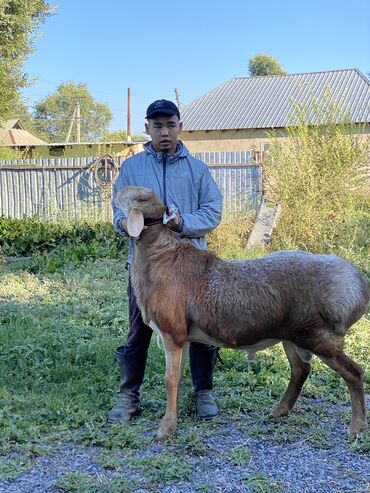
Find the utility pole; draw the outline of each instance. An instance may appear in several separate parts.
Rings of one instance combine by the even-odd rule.
[[[77,96],[77,101],[74,108],[66,139],[64,143],[68,143],[71,135],[72,127],[73,129],[73,124],[76,123],[76,139],[77,143],[80,143],[81,139],[81,118],[80,99],[85,97],[83,96]]]
[[[179,110],[181,110],[181,107],[180,96],[179,92],[177,88],[175,88],[175,92],[177,104]]]
[[[76,107],[74,107],[74,108],[71,120],[68,131],[67,136],[65,142],[66,144],[67,142],[68,144],[71,133],[74,121],[75,121],[76,111]]]
[[[131,92],[130,88],[128,88],[127,93],[127,143],[131,143],[132,142],[131,131]]]
[[[77,138],[77,143],[80,143],[80,138],[81,122],[80,103],[81,102],[77,101],[76,106],[76,114],[75,118],[76,120]]]

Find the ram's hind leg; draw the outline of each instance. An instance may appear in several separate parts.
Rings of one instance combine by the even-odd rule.
[[[366,415],[364,393],[364,380],[362,368],[350,358],[341,350],[336,349],[333,356],[323,356],[319,354],[318,355],[322,361],[339,374],[346,381],[350,394],[352,409],[352,415],[349,430],[349,434],[356,434],[362,431],[366,428]]]
[[[275,418],[287,415],[293,408],[297,399],[301,392],[303,385],[307,378],[310,372],[310,363],[303,360],[301,356],[298,354],[296,345],[288,341],[284,341],[283,344],[284,349],[289,361],[291,369],[291,375],[288,387],[280,401],[271,411],[270,416]]]

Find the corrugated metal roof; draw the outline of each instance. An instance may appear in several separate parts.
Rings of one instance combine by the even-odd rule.
[[[265,76],[238,78],[234,78],[182,108],[181,115],[184,131],[244,129],[253,128],[279,128],[288,126],[292,124],[296,105],[310,105],[314,99],[321,99],[330,88],[330,100],[337,102],[344,113],[355,123],[370,122],[370,81],[357,69],[297,74],[281,76]],[[318,123],[315,119],[315,113],[311,110],[309,116],[309,123]]]
[[[43,145],[47,144],[45,141],[35,136],[29,132],[23,129],[21,122],[17,119],[13,119],[2,123],[0,126],[0,145],[21,146]]]
[[[21,146],[46,145],[48,144],[41,139],[33,135],[25,130],[12,129],[8,130],[0,129],[0,145]]]

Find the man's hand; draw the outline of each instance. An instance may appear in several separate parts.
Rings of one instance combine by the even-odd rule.
[[[181,216],[177,211],[175,217],[175,218],[170,219],[166,224],[166,226],[170,228],[172,230],[177,231],[181,228],[183,221],[182,217]]]

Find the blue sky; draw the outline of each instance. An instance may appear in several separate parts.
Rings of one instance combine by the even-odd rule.
[[[131,87],[132,131],[137,134],[143,131],[146,106],[154,100],[163,98],[175,100],[174,88],[178,88],[182,104],[187,104],[234,77],[247,76],[248,60],[258,53],[267,54],[279,60],[287,73],[297,73],[352,68],[357,68],[367,75],[370,71],[370,0],[308,0],[301,2],[290,0],[274,0],[254,1],[230,0],[226,2],[213,0],[163,1],[144,0],[133,2],[114,0],[58,0],[56,13],[41,26],[41,35],[36,41],[37,51],[26,60],[25,69],[32,78],[39,78],[32,87],[22,91],[30,105],[54,92],[61,82],[72,81],[86,84],[93,97],[100,102],[108,104],[113,114],[111,130],[126,128],[127,114],[127,88]]]

